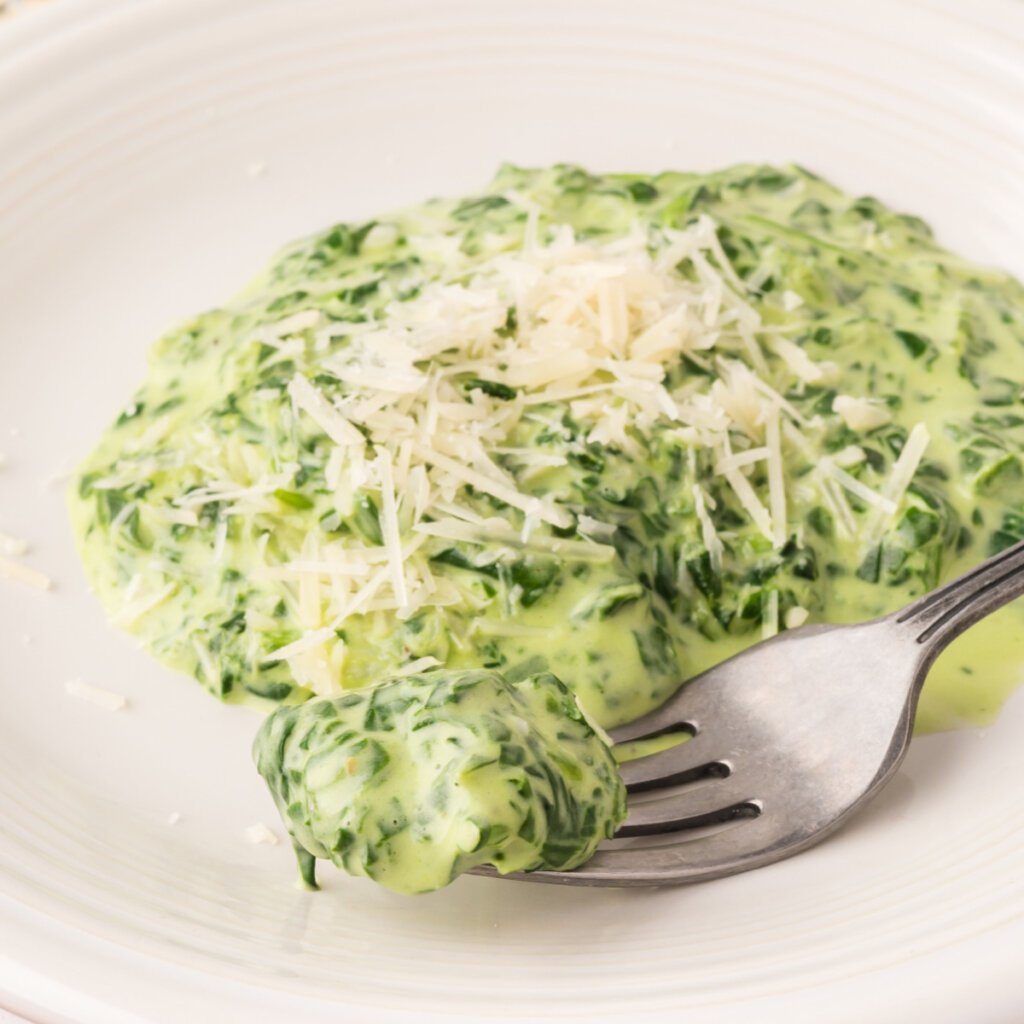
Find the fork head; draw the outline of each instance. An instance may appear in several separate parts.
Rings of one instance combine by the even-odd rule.
[[[631,794],[629,815],[616,837],[583,866],[570,872],[539,871],[512,877],[565,884],[619,886],[673,884],[715,878],[758,867],[797,853],[825,837],[880,789],[900,764],[909,743],[919,681],[927,667],[919,647],[907,641],[906,631],[893,617],[855,626],[811,626],[788,632],[735,657],[691,681],[657,711],[611,733],[617,744],[681,731],[693,737],[662,752],[625,763],[621,772]],[[712,834],[693,832],[707,826],[727,826]]]

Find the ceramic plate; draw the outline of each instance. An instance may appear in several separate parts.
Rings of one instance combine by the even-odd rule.
[[[930,220],[948,246],[1024,275],[1024,5],[973,3],[619,0],[376,0],[375,4],[321,0],[63,0],[0,18],[0,453],[0,529],[32,541],[28,562],[55,579],[50,594],[0,582],[0,1004],[33,1020],[105,1024],[145,1021],[283,1022],[444,1020],[902,1022],[994,1024],[1024,1019],[1024,788],[1024,702],[1015,699],[993,726],[918,740],[903,772],[872,808],[832,840],[799,858],[748,875],[687,889],[633,892],[564,890],[471,878],[430,896],[410,900],[325,870],[323,893],[297,892],[288,848],[247,844],[245,828],[277,818],[248,757],[257,714],[218,705],[195,684],[161,669],[106,623],[80,576],[65,517],[61,479],[141,379],[146,346],[169,324],[234,292],[280,244],[338,219],[359,218],[435,194],[467,192],[487,181],[499,162],[578,161],[599,170],[706,169],[741,160],[793,160]],[[64,693],[73,676],[127,695],[130,708],[113,714]]]

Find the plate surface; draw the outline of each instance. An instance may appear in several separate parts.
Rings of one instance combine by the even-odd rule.
[[[65,0],[0,21],[0,495],[0,530],[31,540],[30,561],[57,581],[48,595],[0,579],[0,1004],[36,1021],[231,1021],[622,1020],[848,1022],[996,1023],[1024,1019],[1024,788],[1024,700],[1014,699],[994,727],[918,740],[903,772],[871,809],[831,841],[792,862],[693,889],[635,892],[557,890],[473,878],[414,901],[326,871],[323,894],[295,891],[289,849],[247,844],[245,827],[277,818],[248,757],[257,714],[217,705],[198,686],[161,669],[106,624],[76,565],[58,481],[141,380],[145,348],[169,324],[234,292],[283,242],[332,222],[482,185],[500,162],[578,161],[600,170],[703,169],[741,160],[792,160],[927,218],[955,250],[1024,273],[1024,5],[868,1],[852,4],[574,0],[378,0],[373,4],[319,0]],[[65,695],[64,682],[75,675],[128,696],[130,708],[115,715]]]

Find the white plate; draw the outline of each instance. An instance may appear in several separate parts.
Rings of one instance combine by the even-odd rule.
[[[324,870],[324,893],[296,892],[288,848],[247,845],[244,827],[276,818],[247,754],[257,715],[217,705],[196,686],[157,667],[105,623],[75,564],[60,488],[43,481],[81,455],[141,378],[145,346],[173,321],[231,294],[281,243],[333,221],[483,184],[499,162],[579,161],[598,169],[710,168],[745,159],[794,160],[928,218],[951,247],[1024,274],[1024,8],[1017,4],[752,2],[377,0],[374,4],[320,0],[65,0],[0,21],[0,444],[0,528],[33,541],[31,561],[58,581],[51,595],[0,584],[0,1004],[42,1021],[351,1021],[544,1019],[835,1022],[1004,1022],[1024,1019],[1024,795],[1024,701],[1014,700],[995,726],[916,742],[905,770],[869,812],[825,846],[773,868],[696,888],[651,892],[573,891],[469,879],[432,896],[409,900]],[[131,709],[114,715],[66,696],[63,683],[74,675],[128,695]]]

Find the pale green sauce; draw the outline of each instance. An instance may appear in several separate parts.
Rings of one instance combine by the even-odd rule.
[[[609,749],[583,717],[571,693],[553,676],[541,675],[510,682],[495,672],[433,672],[381,683],[377,688],[279,709],[265,721],[254,743],[254,756],[292,836],[305,883],[315,888],[315,858],[328,859],[351,874],[365,876],[402,894],[437,890],[473,867],[490,863],[502,873],[543,869],[569,870],[588,860],[602,839],[611,837],[626,814],[626,794]]]
[[[766,608],[777,602],[780,626],[792,610],[807,609],[810,621],[856,621],[889,612],[1024,535],[1024,290],[1007,275],[973,266],[941,249],[921,221],[892,212],[873,199],[854,199],[798,168],[747,167],[710,174],[596,177],[570,166],[530,172],[506,167],[485,194],[466,200],[440,200],[384,218],[384,236],[368,225],[340,226],[288,248],[240,298],[181,327],[154,346],[146,384],[83,465],[71,499],[73,521],[89,579],[115,621],[135,631],[158,659],[195,677],[222,699],[299,703],[312,695],[285,661],[267,662],[267,654],[303,636],[301,601],[294,584],[261,576],[259,569],[300,558],[308,537],[380,543],[379,501],[372,493],[358,495],[354,510],[340,515],[324,474],[331,445],[312,423],[291,417],[287,383],[300,371],[333,400],[344,399],[347,387],[323,367],[347,339],[320,348],[312,330],[296,329],[286,349],[258,342],[259,330],[311,309],[339,323],[376,318],[446,272],[446,252],[423,242],[446,238],[468,267],[498,246],[520,248],[528,215],[504,197],[511,189],[538,208],[541,237],[561,224],[602,240],[640,223],[655,233],[709,213],[751,308],[832,374],[824,383],[798,384],[774,352],[768,355],[768,377],[807,422],[805,451],[783,438],[788,505],[786,545],[777,550],[758,533],[705,451],[693,451],[665,424],[635,438],[643,457],[589,441],[564,404],[544,408],[549,427],[525,417],[506,445],[539,447],[568,457],[568,466],[526,476],[511,456],[501,464],[526,492],[553,498],[569,512],[615,525],[616,559],[604,565],[499,551],[487,570],[466,563],[479,549],[433,537],[426,546],[437,578],[452,580],[472,598],[402,620],[387,612],[358,613],[342,624],[328,667],[346,689],[371,685],[413,660],[430,656],[448,668],[551,671],[566,681],[598,723],[611,727],[660,704],[680,682],[760,639]],[[989,720],[1020,675],[1024,656],[1020,608],[1010,608],[978,627],[939,661],[922,697],[918,726],[936,729]],[[858,538],[871,510],[849,497],[856,537],[845,540],[814,487],[801,487],[821,455],[859,446],[866,458],[846,471],[875,492],[883,490],[911,427],[925,423],[932,442],[875,549],[866,552]],[[266,477],[281,480],[270,505],[250,515],[232,514],[232,498],[188,506],[189,496],[217,477],[245,488]],[[852,431],[831,408],[836,394],[875,398],[889,410],[891,421],[873,431]],[[725,547],[720,570],[713,570],[691,496],[695,481],[714,499],[709,514]],[[665,386],[704,385],[701,368],[684,361],[669,368]],[[520,527],[521,513],[466,494],[468,505]],[[586,601],[633,587],[634,597],[583,614]],[[748,477],[759,496],[767,489],[762,466]],[[510,624],[529,635],[499,635]]]

